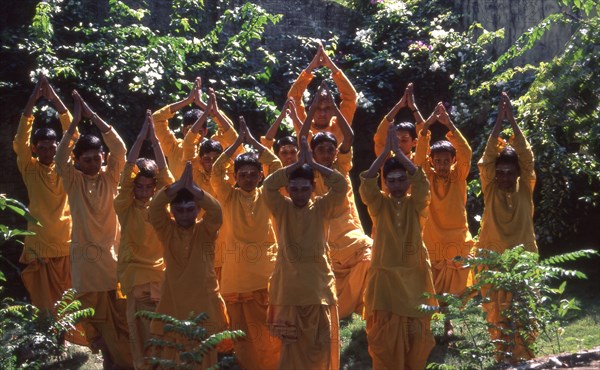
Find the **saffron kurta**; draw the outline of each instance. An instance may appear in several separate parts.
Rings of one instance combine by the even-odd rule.
[[[268,280],[274,268],[277,246],[270,212],[266,204],[262,186],[249,193],[229,183],[227,173],[227,163],[231,160],[225,152],[214,162],[211,177],[211,183],[223,210],[223,226],[220,232],[225,244],[223,250],[223,262],[220,285],[220,291],[226,303],[232,329],[245,330],[247,337],[233,343],[236,355],[242,367],[248,369],[275,369],[278,363],[280,343],[278,339],[270,335],[266,324],[268,298],[267,294]],[[259,158],[260,162],[269,169],[267,174],[281,168],[281,161],[269,150],[265,150]]]
[[[39,222],[41,226],[29,222],[27,228],[36,234],[26,236],[20,262],[28,265],[22,272],[23,282],[29,293],[32,303],[37,307],[43,309],[51,309],[56,301],[60,298],[63,292],[71,287],[71,277],[69,256],[70,252],[71,224],[70,212],[62,180],[58,175],[54,163],[48,166],[41,163],[37,158],[32,156],[30,139],[34,117],[22,115],[19,124],[13,143],[13,148],[17,157],[17,165],[27,189],[29,201],[28,207],[30,212]],[[67,129],[72,119],[68,111],[59,116],[63,131]]]
[[[406,195],[401,198],[394,198],[381,192],[377,184],[377,177],[367,178],[361,173],[360,195],[376,225],[371,266],[367,279],[367,286],[364,299],[365,305],[364,317],[367,321],[367,336],[374,369],[424,368],[429,353],[435,344],[433,336],[428,328],[430,313],[418,310],[420,304],[437,305],[435,298],[423,298],[424,293],[434,294],[431,266],[426,249],[422,241],[422,221],[426,216],[430,198],[428,181],[420,167],[409,179],[412,191],[410,195]]]
[[[414,162],[418,166],[422,167],[429,181],[431,189],[431,201],[429,205],[429,213],[423,231],[423,240],[427,248],[432,265],[435,288],[438,294],[445,293],[461,294],[466,286],[469,270],[459,262],[452,260],[456,257],[467,257],[473,245],[473,240],[468,228],[466,209],[467,177],[470,170],[472,151],[467,142],[458,129],[455,132],[448,132],[446,137],[456,150],[456,163],[452,165],[449,175],[445,177],[439,176],[433,169],[428,156],[431,134],[428,130],[426,135],[419,134]]]
[[[337,86],[340,94],[341,101],[339,109],[350,126],[352,122],[356,109],[357,94],[351,83],[342,71],[338,71],[332,74],[333,80]],[[303,71],[299,76],[290,89],[288,93],[288,97],[293,99],[296,107],[296,111],[298,116],[301,121],[305,120],[307,116],[303,100],[303,94],[314,77],[311,72]],[[319,130],[311,126],[312,133],[315,134],[320,131],[327,131],[332,132],[340,144],[343,140],[343,133],[337,122],[336,118],[332,117],[329,127],[324,130]],[[296,135],[300,129],[296,127]]]

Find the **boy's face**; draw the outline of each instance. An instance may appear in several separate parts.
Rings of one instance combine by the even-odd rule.
[[[205,153],[201,158],[200,157],[202,166],[205,172],[210,174],[211,173],[213,164],[219,156],[220,154],[217,152],[207,152],[209,153]]]
[[[312,193],[314,189],[314,184],[310,180],[303,178],[296,178],[289,181],[286,189],[292,201],[295,206],[301,208],[307,205],[311,197]]]
[[[51,165],[53,163],[57,148],[57,142],[54,140],[39,140],[35,146],[32,146],[32,150],[37,156],[39,162],[47,166]]]
[[[402,130],[397,130],[396,132],[396,136],[397,136],[400,149],[405,155],[408,155],[412,150],[412,148],[416,146],[417,140],[412,138],[412,137],[408,131]]]
[[[330,168],[332,167],[337,155],[338,151],[334,144],[328,141],[324,141],[315,146],[313,153],[314,159],[317,163]]]
[[[78,169],[85,174],[91,176],[97,175],[100,171],[104,160],[104,154],[101,150],[91,149],[82,153],[79,157],[75,159],[75,164]]]
[[[263,175],[262,171],[255,167],[251,165],[243,165],[235,174],[235,178],[238,185],[243,191],[249,192],[253,191],[258,185],[262,179]]]
[[[406,171],[398,169],[392,171],[388,173],[385,179],[386,185],[391,195],[396,198],[400,198],[404,196],[410,187],[410,183]]]
[[[134,198],[143,202],[147,203],[154,194],[156,189],[156,180],[145,176],[140,176],[138,175],[134,182]]]
[[[196,223],[196,219],[199,213],[200,209],[194,201],[187,201],[189,202],[171,203],[170,208],[172,214],[175,220],[178,225],[184,228],[190,228]]]
[[[496,165],[496,176],[495,178],[499,188],[505,191],[509,191],[515,187],[519,174],[518,168],[514,164],[506,163],[501,163]]]
[[[334,109],[328,101],[321,100],[318,104],[316,108],[313,120],[313,125],[316,129],[320,130],[324,129],[328,127],[332,117],[334,113]]]
[[[456,161],[455,157],[450,154],[452,153],[446,152],[440,152],[432,155],[430,159],[432,165],[435,171],[440,177],[447,178],[450,173],[451,167]]]
[[[287,145],[284,145],[280,147],[278,152],[278,156],[282,163],[284,167],[292,164],[296,162],[298,158],[298,148],[295,146],[291,144]]]

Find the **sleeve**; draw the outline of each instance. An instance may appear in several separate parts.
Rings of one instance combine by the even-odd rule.
[[[134,195],[133,191],[134,187],[134,179],[135,175],[134,173],[135,163],[127,163],[123,166],[123,171],[120,178],[119,183],[118,193],[114,200],[114,208],[117,214],[117,215],[121,216],[125,211],[131,207],[134,202]]]
[[[200,141],[201,135],[196,133],[193,133],[190,129],[187,133],[183,141],[183,162],[191,161],[196,155],[196,144]]]
[[[359,193],[363,202],[367,207],[370,214],[375,217],[379,215],[383,203],[384,197],[381,192],[379,188],[377,182],[380,174],[372,178],[365,178],[367,171],[365,171],[360,174],[360,182]]]
[[[417,212],[421,215],[425,212],[429,204],[430,200],[430,193],[429,182],[421,167],[418,167],[416,172],[412,175],[407,175],[411,185],[411,192],[410,197],[413,204]]]
[[[61,126],[64,134],[65,131],[66,132],[69,127],[71,123],[73,118],[69,111],[68,110],[62,114],[59,114],[59,121],[61,122]],[[77,128],[76,127],[73,137],[75,140],[79,138],[79,132]]]
[[[534,166],[534,155],[530,145],[525,137],[522,132],[518,135],[516,135],[512,143],[515,150],[517,154],[519,163],[521,181],[525,181],[529,187],[531,192],[533,192],[536,180],[536,176]]]
[[[178,150],[179,142],[172,130],[168,127],[168,120],[172,118],[175,114],[170,111],[170,105],[168,105],[153,113],[153,118],[155,125],[155,132],[159,140],[167,158],[172,159],[170,158],[174,156],[173,153]]]
[[[387,130],[390,122],[386,119],[385,115],[377,128],[373,138],[375,156],[378,157],[383,151],[385,147],[385,143],[387,138]]]
[[[16,134],[13,141],[13,149],[17,157],[17,165],[21,173],[24,174],[28,165],[32,163],[32,153],[30,143],[30,139],[34,117],[35,116],[28,116],[22,115],[19,124]]]
[[[176,181],[167,166],[164,168],[159,170],[157,178],[157,189],[159,189],[165,186],[170,185]]]
[[[267,177],[263,183],[263,187],[265,196],[266,203],[270,210],[274,215],[278,214],[278,211],[282,210],[286,207],[286,202],[285,197],[281,194],[279,190],[287,185],[288,181],[288,177],[285,171],[285,168],[281,168],[273,173]]]
[[[205,212],[202,218],[202,225],[206,228],[208,232],[216,238],[217,237],[217,233],[222,224],[223,220],[221,207],[218,201],[208,193],[204,191],[204,197],[197,203]]]
[[[275,140],[273,139],[268,139],[264,136],[261,136],[260,139],[260,143],[270,150],[272,151]]]
[[[423,167],[424,171],[428,172],[430,168],[429,162],[427,159],[430,150],[430,146],[431,132],[428,130],[426,134],[422,135],[420,131],[418,131],[417,142],[415,154],[413,159],[413,163],[417,166]]]
[[[75,143],[74,136],[69,136],[65,133],[62,138],[58,146],[57,151],[55,157],[55,162],[56,168],[58,175],[62,177],[64,188],[67,193],[75,181],[76,170],[70,156]]]
[[[166,187],[159,190],[150,202],[148,213],[148,220],[155,230],[159,239],[166,245],[165,241],[170,239],[171,230],[173,226],[173,222],[169,213],[167,210],[167,205],[172,199],[168,197],[165,191]]]
[[[338,153],[335,163],[335,169],[339,171],[343,176],[348,176],[352,167],[352,161],[353,153],[352,149],[347,153]]]
[[[102,134],[103,137],[110,151],[107,161],[107,173],[113,178],[115,183],[119,183],[118,182],[126,160],[126,154],[127,150],[125,145],[121,138],[112,126],[108,132]]]
[[[301,121],[305,120],[307,116],[303,100],[303,95],[314,76],[311,72],[303,70],[288,92],[288,98],[292,98],[296,106],[297,115]]]
[[[215,161],[212,168],[210,179],[210,183],[216,194],[217,199],[224,203],[227,202],[232,193],[234,189],[227,179],[227,165],[231,158],[224,151]]]
[[[483,155],[479,161],[478,164],[480,175],[482,190],[486,189],[488,184],[490,184],[494,180],[495,176],[496,159],[497,159],[499,153],[498,150],[498,138],[494,137],[490,135],[487,142]]]
[[[238,133],[232,126],[229,130],[225,131],[220,131],[214,136],[210,138],[219,142],[225,148],[230,146],[238,139]],[[240,154],[244,152],[243,146],[242,145],[236,150],[235,155]]]
[[[282,164],[278,157],[270,150],[268,149],[263,151],[259,158],[261,164],[268,169],[266,175],[269,175],[282,168]]]
[[[459,174],[461,179],[466,179],[468,175],[470,170],[472,154],[472,150],[468,143],[464,137],[458,129],[456,129],[455,132],[448,132],[446,137],[452,144],[456,150],[456,168]]]
[[[353,86],[349,80],[343,72],[340,70],[332,75],[332,77],[338,88],[340,94],[341,100],[340,107],[340,111],[351,127],[352,121],[356,110],[357,104],[357,93]]]
[[[344,175],[334,169],[333,173],[326,177],[325,177],[324,181],[325,185],[330,189],[324,196],[316,201],[323,204],[325,210],[325,214],[329,218],[333,217],[333,213],[335,212],[336,206],[342,202],[346,196],[346,193],[348,189],[348,185],[346,181]]]

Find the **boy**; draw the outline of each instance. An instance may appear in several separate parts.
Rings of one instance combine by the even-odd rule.
[[[45,76],[41,74],[22,114],[12,147],[17,155],[17,164],[28,192],[29,203],[28,207],[32,215],[39,221],[39,225],[28,223],[28,230],[34,232],[35,235],[26,236],[20,262],[27,265],[21,273],[23,283],[29,294],[32,304],[44,312],[52,310],[55,302],[61,298],[63,292],[71,287],[70,246],[71,223],[69,207],[67,203],[67,195],[63,187],[63,182],[58,176],[54,161],[57,147],[58,136],[54,130],[48,127],[39,128],[31,135],[34,117],[33,109],[37,101],[42,97],[48,99],[58,111],[63,131],[68,128],[72,118],[67,109],[48,82]]]
[[[339,338],[334,276],[329,263],[325,223],[334,216],[335,206],[344,199],[347,187],[344,177],[336,171],[316,163],[311,156],[306,139],[302,138],[299,161],[272,174],[264,181],[265,199],[275,221],[278,250],[274,271],[269,281],[269,304],[267,319],[271,332],[282,340],[279,369],[339,369]],[[312,202],[311,197],[315,187],[313,170],[320,171],[331,190],[322,197],[316,197]],[[289,197],[284,197],[280,192],[281,187],[286,187]]]
[[[323,46],[319,43],[317,52],[307,68],[303,71],[288,92],[288,98],[293,99],[299,119],[304,122],[307,116],[302,98],[308,86],[314,77],[312,72],[316,69],[323,66],[329,68],[332,74],[333,80],[337,86],[340,93],[341,101],[339,109],[349,125],[351,125],[356,108],[357,93],[351,83],[341,70],[334,63],[325,52]],[[318,106],[314,107],[315,112],[311,120],[311,131],[314,133],[321,131],[328,131],[334,134],[339,143],[343,140],[343,133],[334,115],[335,110],[337,107],[332,100],[326,99],[313,99],[313,104],[318,101]],[[299,126],[295,125],[296,132],[300,130]]]
[[[433,306],[438,305],[434,298],[423,298],[424,293],[434,294],[431,267],[423,241],[421,219],[426,216],[429,199],[429,184],[422,170],[416,167],[399,148],[395,129],[392,125],[388,129],[388,140],[382,152],[368,170],[361,174],[360,195],[376,225],[371,266],[367,279],[368,283],[364,298],[367,338],[374,369],[424,369],[429,354],[435,343],[430,327],[430,313],[420,311],[418,307],[422,304]],[[378,172],[383,165],[384,180],[389,190],[388,196],[380,191],[377,185]],[[390,151],[394,152],[395,156],[385,161]],[[411,194],[406,193],[411,186]]]
[[[70,209],[72,214],[72,233],[71,256],[72,283],[84,308],[91,307],[95,310],[94,317],[84,322],[86,335],[92,349],[102,351],[106,367],[131,368],[132,364],[128,341],[128,332],[125,317],[125,301],[117,297],[117,282],[116,259],[118,251],[119,227],[113,203],[117,190],[118,181],[125,162],[126,148],[118,134],[95,113],[88,106],[75,90],[73,96],[75,101],[73,121],[64,135],[57,149],[56,158],[57,171],[62,178],[69,200]],[[104,153],[100,139],[92,135],[82,135],[73,147],[72,142],[76,127],[83,116],[87,118],[99,129],[110,150],[104,166]],[[74,162],[70,157],[71,150],[74,155]]]
[[[341,113],[333,103],[333,97],[325,85],[321,86],[315,100],[328,99],[334,108],[334,115],[343,134],[343,140],[338,149],[336,137],[331,133],[326,131],[319,132],[313,136],[310,144],[315,161],[319,164],[336,170],[343,175],[347,184],[347,191],[345,199],[337,205],[334,212],[335,216],[329,221],[328,241],[332,266],[336,279],[336,292],[338,300],[338,312],[340,318],[345,318],[355,312],[362,312],[363,302],[362,298],[366,284],[366,278],[371,259],[371,253],[372,239],[364,233],[357,211],[349,173],[352,167],[352,154],[351,147],[354,136],[352,130]],[[320,174],[315,172],[315,195],[323,197],[329,190]],[[307,135],[309,121],[314,111],[312,107],[307,120],[300,133],[301,137]],[[317,106],[322,103],[318,101],[311,106]]]
[[[217,198],[222,206],[224,223],[221,234],[224,241],[222,274],[220,284],[220,291],[226,303],[232,329],[243,330],[247,336],[234,344],[235,355],[243,369],[276,369],[278,364],[280,343],[279,339],[271,336],[266,324],[268,299],[268,280],[274,268],[277,246],[270,215],[261,183],[263,179],[262,167],[267,167],[269,174],[280,168],[282,164],[273,153],[253,138],[242,117],[240,117],[240,135],[233,145],[226,149],[214,163],[211,178],[211,182]],[[226,169],[231,157],[243,142],[257,149],[259,155],[249,152],[238,155],[234,161],[234,175],[237,186],[231,185],[227,178]]]
[[[283,107],[280,114],[264,136],[260,138],[261,143],[265,146],[270,149],[272,148],[274,152],[279,158],[284,166],[288,166],[297,161],[298,147],[298,142],[296,138],[292,136],[284,136],[275,141],[274,139],[283,119],[286,115],[290,116],[295,126],[303,126],[297,115],[294,101],[290,98],[286,102]]]
[[[191,313],[198,314],[204,312],[209,316],[204,325],[210,335],[227,329],[228,324],[226,309],[220,293],[213,265],[215,242],[222,220],[221,206],[213,197],[195,184],[192,177],[192,164],[188,162],[180,179],[172,184],[160,190],[151,201],[149,209],[149,220],[163,246],[166,268],[164,281],[161,293],[161,299],[156,309],[157,313],[166,314],[181,320],[188,319]],[[183,338],[174,333],[164,334],[162,325],[158,322],[152,322],[151,329],[152,333],[159,336],[167,336],[190,349],[190,343],[185,342]],[[217,352],[212,351],[203,358],[202,369],[216,364]],[[171,348],[165,348],[161,358],[176,360],[177,353]],[[202,208],[205,212],[201,219],[197,220],[198,214]],[[171,215],[167,209],[170,205]]]
[[[533,222],[533,195],[536,179],[534,168],[534,157],[530,145],[515,121],[511,101],[506,93],[502,93],[499,105],[499,113],[482,157],[478,163],[481,179],[484,198],[484,210],[478,244],[478,248],[491,250],[501,253],[522,243],[527,251],[538,253]],[[512,300],[510,293],[502,290],[494,291],[483,289],[482,295],[489,298],[489,302],[482,304],[488,320],[494,326],[490,331],[492,339],[501,339],[501,331],[495,328],[507,325],[500,311],[510,306]],[[526,347],[520,337],[514,341],[518,344],[512,351],[512,361],[528,360],[534,356]],[[504,119],[508,120],[513,131],[512,146],[504,144],[499,137]],[[507,351],[501,344],[497,346],[500,351]]]
[[[121,175],[118,194],[113,203],[121,226],[121,238],[117,266],[117,272],[122,290],[127,295],[127,321],[129,329],[131,351],[136,370],[144,367],[144,346],[150,335],[148,322],[135,316],[136,312],[141,310],[154,311],[160,298],[160,289],[164,276],[164,264],[162,247],[153,228],[148,222],[148,207],[150,199],[154,196],[155,190],[173,182],[158,139],[155,134],[151,111],[147,110],[145,123],[128,155],[126,164]],[[147,139],[151,141],[156,161],[144,158],[138,158],[143,142]]]
[[[441,101],[433,113],[424,124],[419,136],[414,161],[415,165],[422,167],[429,181],[431,188],[431,201],[429,207],[429,216],[426,221],[423,232],[423,241],[426,245],[431,263],[434,283],[436,293],[462,294],[467,284],[469,269],[454,258],[459,257],[467,257],[474,243],[468,228],[466,210],[467,177],[470,170],[472,151],[466,140],[454,125]],[[448,129],[446,136],[447,140],[440,140],[429,146],[431,135],[429,128],[437,121]],[[447,320],[445,331],[447,337],[453,334],[451,324]]]

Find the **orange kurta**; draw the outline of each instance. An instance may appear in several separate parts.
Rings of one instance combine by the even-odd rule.
[[[322,197],[318,197],[301,208],[296,207],[290,198],[282,196],[279,189],[287,185],[288,179],[284,168],[269,176],[264,182],[266,200],[275,220],[278,245],[278,253],[274,271],[269,282],[269,312],[268,321],[274,334],[283,338],[279,368],[324,368],[336,369],[339,365],[339,344],[334,275],[329,262],[327,239],[328,220],[334,216],[335,205],[343,200],[348,188],[344,178],[339,172],[335,171],[324,180],[330,191]],[[307,328],[309,318],[315,323],[316,327]],[[286,337],[288,331],[293,331],[293,341]]]
[[[183,159],[183,139],[178,139],[169,127],[169,119],[173,118],[176,112],[171,112],[170,105],[168,105],[153,113],[153,118],[155,125],[155,131],[165,155],[167,158],[170,171],[177,180],[181,175],[185,167],[185,162]]]
[[[339,107],[340,111],[350,126],[352,122],[356,109],[357,94],[351,83],[342,71],[338,71],[332,74],[333,80],[337,86],[340,94],[341,102]],[[303,100],[303,94],[314,77],[311,72],[303,71],[288,92],[288,98],[293,98],[296,108],[297,114],[301,121],[305,120],[307,115]],[[329,127],[323,130],[319,130],[311,126],[312,133],[315,134],[320,131],[327,131],[332,132],[340,144],[343,140],[343,133],[335,117],[332,117]],[[296,127],[296,135],[300,129]]]
[[[371,258],[372,239],[364,233],[358,214],[349,173],[352,167],[352,152],[344,153],[339,153],[333,165],[333,169],[339,171],[345,178],[347,185],[346,198],[335,206],[334,216],[329,223],[328,241],[332,266],[335,275],[339,317],[344,318],[355,312],[362,312],[363,298],[362,298],[366,284],[366,277]],[[324,179],[319,173],[315,173],[315,195],[322,196],[326,194],[329,189],[325,184]]]
[[[371,266],[367,279],[367,288],[365,292],[365,317],[368,323],[367,335],[369,342],[369,350],[373,359],[373,368],[382,369],[395,369],[399,364],[424,368],[428,356],[435,343],[432,333],[424,329],[422,334],[409,336],[411,329],[407,324],[413,325],[427,323],[431,314],[418,309],[421,304],[437,305],[435,298],[424,298],[423,293],[434,294],[431,266],[426,249],[422,241],[422,221],[426,216],[430,198],[428,181],[422,170],[418,169],[416,173],[409,177],[413,193],[398,199],[385,194],[378,189],[377,178],[366,178],[361,174],[360,195],[376,225]],[[396,322],[393,326],[403,335],[381,336],[383,328],[388,321]]]
[[[29,201],[28,207],[30,212],[39,222],[41,226],[28,222],[28,230],[36,234],[26,236],[20,262],[28,265],[23,271],[22,277],[24,284],[28,291],[33,304],[40,309],[51,309],[56,301],[60,298],[63,292],[71,287],[71,283],[69,251],[71,232],[71,225],[70,212],[62,180],[58,175],[54,162],[49,166],[42,164],[32,154],[30,139],[34,117],[22,115],[13,143],[13,148],[17,157],[17,165],[27,189]],[[63,130],[67,129],[72,119],[68,111],[59,116]]]
[[[414,162],[418,166],[422,166],[431,186],[431,201],[429,205],[429,214],[423,230],[423,240],[427,248],[432,265],[435,288],[438,294],[445,293],[461,294],[466,286],[469,270],[453,258],[458,257],[467,257],[473,245],[473,240],[468,229],[466,209],[467,177],[470,170],[472,151],[464,137],[457,129],[455,132],[448,132],[446,137],[456,150],[456,163],[452,166],[448,177],[442,177],[437,174],[430,163],[428,155],[431,134],[428,130],[426,135],[419,134]]]

